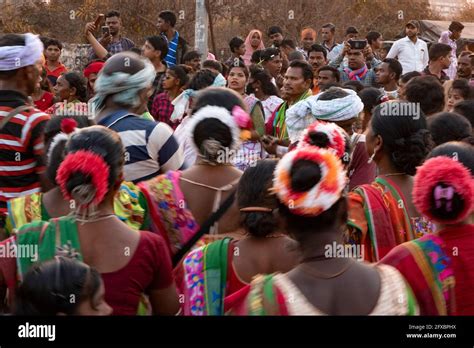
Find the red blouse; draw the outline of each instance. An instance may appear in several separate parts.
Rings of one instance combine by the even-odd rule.
[[[45,111],[54,104],[53,103],[54,96],[52,93],[45,91],[39,100],[35,101],[34,102],[35,106],[42,111]]]
[[[148,293],[153,290],[158,290],[167,288],[173,283],[171,259],[164,241],[161,237],[150,232],[140,231],[140,239],[136,250],[128,264],[118,271],[106,273],[101,273],[105,288],[105,300],[113,309],[113,315],[136,315],[141,294]]]

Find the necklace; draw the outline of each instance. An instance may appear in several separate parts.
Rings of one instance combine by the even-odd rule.
[[[106,214],[108,215],[104,215],[96,217],[97,218],[84,219],[77,217],[74,219],[77,221],[82,223],[82,224],[95,222],[100,221],[107,219],[116,217],[116,215],[114,214]]]
[[[305,273],[313,277],[323,279],[330,279],[335,278],[341,275],[347,271],[353,264],[353,262],[349,261],[348,261],[346,265],[339,271],[333,274],[326,274],[318,271],[314,269],[305,263],[301,264],[301,270]]]

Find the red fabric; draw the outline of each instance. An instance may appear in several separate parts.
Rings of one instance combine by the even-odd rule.
[[[395,268],[402,273],[407,282],[409,283],[418,303],[420,310],[420,315],[439,316],[440,314],[433,297],[433,294],[431,290],[431,285],[427,282],[422,270],[418,265],[412,254],[405,244],[401,244],[390,251],[380,262],[380,263],[389,265]]]
[[[394,230],[390,213],[390,209],[387,209],[384,198],[377,189],[370,185],[366,185],[364,188],[366,194],[365,199],[370,202],[371,214],[373,218],[373,232],[376,237],[376,241],[372,241],[370,245],[374,245],[378,250],[378,259],[376,259],[377,253],[366,252],[371,249],[366,244],[365,246],[364,259],[369,262],[375,262],[381,259],[395,247],[403,241],[397,240],[398,232]],[[371,237],[367,236],[366,240],[372,239]]]
[[[84,70],[84,76],[88,79],[89,77],[92,73],[97,74],[100,72],[105,64],[106,63],[101,61],[97,61],[89,64]]]
[[[227,313],[229,312],[233,315],[247,315],[247,309],[246,300],[249,293],[251,289],[251,285],[246,285],[246,286],[230,295],[225,297],[224,302],[224,312]]]
[[[267,135],[273,135],[273,123],[278,112],[284,103],[281,104],[275,109],[271,116],[267,121],[265,125],[265,131]]]
[[[59,64],[54,70],[50,70],[46,63],[44,66],[47,72],[47,76],[52,76],[56,78],[56,79],[63,73],[68,71],[66,67],[66,66],[61,63],[59,63]]]
[[[445,243],[445,251],[451,259],[455,278],[455,293],[456,311],[453,315],[474,315],[474,224],[452,227],[448,227],[442,230],[438,233]]]
[[[52,93],[44,91],[43,95],[42,96],[39,100],[33,102],[36,107],[37,108],[42,111],[45,111],[54,104],[53,103],[54,96]]]
[[[278,307],[279,312],[278,314],[282,316],[289,316],[288,308],[287,308],[286,304],[286,300],[283,293],[278,288],[274,287],[275,292],[276,300]]]
[[[179,123],[173,123],[170,119],[172,114],[174,110],[174,106],[172,104],[168,94],[165,92],[156,95],[153,101],[152,107],[150,112],[154,119],[159,122],[163,122],[167,124],[175,130]]]
[[[139,244],[129,263],[124,267],[118,271],[109,273],[101,273],[105,288],[105,300],[114,310],[113,315],[136,315],[141,294],[148,293],[153,290],[158,290],[168,288],[173,282],[171,260],[166,246],[162,238],[150,232],[141,231]]]
[[[365,142],[357,142],[355,145],[352,156],[352,159],[348,169],[349,177],[349,190],[361,185],[368,184],[372,183],[376,177],[376,166],[375,162],[368,164],[369,157],[365,146]]]
[[[235,271],[233,264],[234,251],[235,251],[237,240],[232,240],[230,245],[228,249],[227,275],[226,297],[246,286],[247,284],[241,281]]]

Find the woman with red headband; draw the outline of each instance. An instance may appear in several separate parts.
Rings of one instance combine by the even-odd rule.
[[[102,69],[105,64],[105,62],[98,60],[94,61],[93,61],[87,65],[83,72],[83,73],[87,80],[87,100],[91,99],[94,95],[94,85],[96,80],[99,73]]]
[[[163,238],[149,232],[142,231],[138,233],[120,220],[114,212],[114,198],[123,178],[124,148],[119,136],[114,132],[102,126],[93,126],[74,133],[68,141],[65,150],[66,155],[57,172],[56,180],[64,196],[75,208],[71,215],[53,219],[47,222],[37,221],[23,226],[12,240],[19,247],[27,245],[38,245],[38,252],[34,259],[17,254],[16,263],[6,272],[18,274],[20,280],[33,264],[51,259],[55,256],[65,256],[77,259],[96,269],[102,276],[105,287],[105,300],[114,310],[113,315],[135,315],[138,311],[142,295],[147,294],[154,314],[173,315],[179,312],[179,302],[171,271],[171,261]]]
[[[273,189],[279,201],[278,208],[282,221],[282,225],[293,239],[297,240],[301,257],[300,264],[287,273],[277,273],[255,277],[250,286],[242,289],[226,300],[232,308],[232,314],[243,315],[410,315],[417,314],[418,309],[410,288],[401,275],[395,268],[385,265],[367,265],[352,258],[362,256],[353,248],[346,248],[343,243],[342,228],[347,217],[347,203],[343,193],[347,183],[346,173],[340,160],[333,149],[319,148],[312,146],[302,146],[288,153],[281,159],[276,168]],[[232,304],[232,297],[238,298],[246,295],[246,300]]]
[[[404,276],[410,284],[417,298],[421,315],[474,315],[474,226],[473,222],[474,202],[474,147],[468,144],[459,142],[449,142],[439,146],[432,151],[429,158],[418,170],[414,179],[413,200],[420,212],[436,222],[438,232],[413,241],[402,244],[391,251],[381,262],[396,267]]]

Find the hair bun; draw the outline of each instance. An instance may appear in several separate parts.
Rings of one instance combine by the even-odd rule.
[[[396,139],[395,142],[396,145],[400,147],[405,147],[406,143],[405,138],[399,138],[401,139]]]
[[[302,134],[298,146],[300,148],[306,146],[312,146],[320,148],[328,149],[334,152],[339,158],[343,158],[346,150],[346,146],[345,131],[334,123],[321,121],[318,120],[312,123]]]
[[[74,201],[78,203],[78,205],[82,206],[86,206],[90,204],[94,199],[96,195],[97,191],[93,185],[91,184],[81,184],[75,187],[74,187],[72,191],[71,192],[71,196]]]
[[[316,216],[327,210],[331,207],[339,200],[347,182],[346,173],[344,170],[340,159],[336,157],[333,151],[316,147],[306,146],[288,153],[281,159],[276,168],[273,189],[280,201],[289,208],[296,215]]]
[[[221,151],[225,150],[224,148],[220,142],[212,138],[203,141],[201,145],[201,152],[206,159],[213,161],[217,160],[217,158],[220,152]]]
[[[57,173],[56,180],[60,187],[64,197],[67,199],[74,199],[80,208],[88,208],[91,204],[99,205],[103,200],[108,191],[109,168],[103,157],[93,152],[85,150],[80,150],[76,152],[68,154],[60,166]],[[75,177],[80,177],[77,183],[72,181]]]
[[[316,146],[323,148],[327,148],[329,144],[329,140],[328,135],[324,133],[319,131],[315,131],[313,130],[308,133],[311,145]]]
[[[394,142],[393,152],[391,152],[391,157],[394,164],[396,165],[397,169],[409,175],[415,175],[417,167],[422,164],[429,152],[432,146],[431,136],[429,130],[425,129],[421,129],[408,136],[410,137],[396,139]]]
[[[414,179],[413,194],[413,200],[416,207],[419,211],[430,219],[437,222],[452,224],[461,222],[467,218],[474,208],[474,181],[468,169],[459,162],[451,158],[442,156],[429,159],[420,167],[419,167]]]

